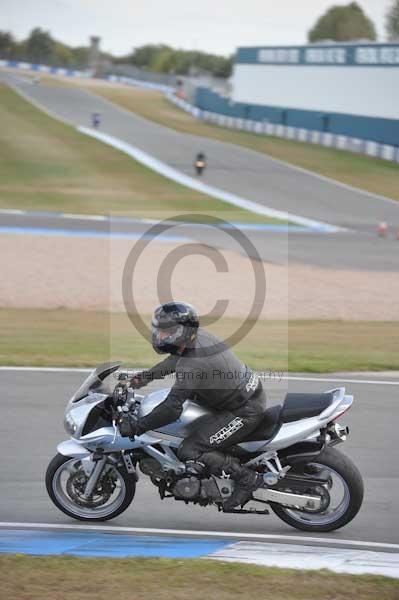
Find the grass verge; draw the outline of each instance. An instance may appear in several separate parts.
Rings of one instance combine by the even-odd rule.
[[[116,314],[62,310],[16,309],[0,309],[0,365],[69,366],[74,367],[93,366],[110,359],[121,359],[130,366],[147,366],[159,361],[159,356],[154,353],[149,342],[141,337],[124,314]],[[259,321],[248,335],[235,346],[235,350],[242,360],[253,368],[260,370],[312,372],[399,370],[399,354],[396,349],[399,335],[399,322],[374,322],[312,321],[300,320],[287,322],[279,321]],[[223,319],[210,328],[219,336],[229,336],[242,322],[235,319]],[[149,323],[149,316],[144,320]]]
[[[236,563],[224,563],[208,560],[182,560],[138,558],[132,559],[83,559],[71,557],[48,557],[14,556],[0,556],[0,569],[2,576],[0,599],[35,600],[106,600],[110,597],[126,600],[200,600],[206,597],[222,600],[251,600],[255,598],[272,598],[276,600],[307,600],[315,597],[319,600],[390,600],[397,600],[399,592],[399,580],[382,577],[334,574],[327,571],[297,571],[261,567]]]
[[[4,85],[0,85],[0,208],[53,211],[89,214],[104,214],[108,213],[148,217],[149,212],[168,214],[195,212],[219,214],[222,219],[246,222],[273,222],[277,221],[233,207],[228,204],[181,186],[159,175],[120,152],[78,132],[73,128],[51,118]]]
[[[201,122],[171,104],[160,92],[124,86],[117,86],[100,82],[80,82],[73,82],[145,118],[181,132],[210,138],[243,146],[336,180],[371,192],[399,200],[399,165],[394,163],[339,150],[327,148],[321,146],[239,131],[235,131]]]

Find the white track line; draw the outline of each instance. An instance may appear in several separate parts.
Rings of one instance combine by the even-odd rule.
[[[243,147],[247,151],[258,155],[265,156],[273,162],[284,166],[292,170],[297,171],[314,178],[318,179],[335,186],[340,187],[349,191],[365,195],[372,198],[390,203],[398,206],[398,201],[394,199],[368,191],[320,174],[281,159],[278,159],[269,154],[258,152],[248,147]],[[144,117],[130,110],[124,108],[105,98],[100,96],[91,90],[85,89],[85,93],[94,99],[99,100],[113,108],[130,116],[134,116],[137,120],[154,125],[169,131],[180,133],[175,129],[163,124],[158,123],[150,119]],[[215,141],[222,145],[237,147],[233,142],[221,141],[211,137],[198,134],[195,137],[203,138],[205,140]],[[221,126],[205,123],[216,128]],[[164,95],[168,100],[168,94]],[[189,136],[192,134],[185,134],[184,135]],[[367,159],[367,154],[363,156]],[[178,105],[173,103],[174,107]],[[196,117],[192,117],[197,120]]]
[[[399,379],[396,381],[372,380],[360,379],[347,379],[346,377],[340,378],[326,378],[308,377],[288,376],[284,376],[280,379],[285,380],[312,381],[339,383],[363,384],[384,385],[391,385],[395,386],[399,385]]]
[[[365,190],[320,174],[302,167],[293,164],[265,153],[260,155],[266,156],[271,161],[325,182],[352,192],[362,194],[369,197],[396,205],[399,204],[397,200]],[[68,125],[71,126],[71,123],[52,112],[36,101],[30,96],[9,81],[6,82],[14,91],[39,109],[46,113],[51,117]],[[133,114],[135,118],[145,121],[171,131],[175,132],[177,131],[164,125],[158,124],[153,121],[146,119],[119,106],[114,103],[107,100],[88,90],[84,90],[87,94],[108,104],[113,108],[125,113],[129,115]],[[226,145],[232,145],[236,147],[236,145],[228,142],[220,142]],[[249,148],[245,148],[250,152],[253,152],[259,155],[259,153]],[[337,227],[337,231],[343,229]],[[213,140],[213,138],[204,138]]]
[[[27,367],[21,366],[0,366],[0,371],[18,371],[25,372],[23,371],[30,372],[55,372],[53,373],[62,372],[68,372],[72,373],[75,372],[79,373],[80,372],[85,373],[92,372],[95,368],[84,368],[52,367],[37,367],[25,366]]]
[[[297,224],[327,233],[333,233],[347,230],[340,227],[317,221],[289,213],[273,209],[237,196],[228,192],[207,185],[194,179],[158,160],[154,157],[118,139],[93,129],[81,126],[76,127],[72,126],[78,131],[105,143],[127,154],[140,163],[170,179],[207,195],[212,196],[232,205],[245,209],[253,213],[284,220],[288,220]],[[46,108],[11,82],[7,81],[10,88],[31,104],[51,117],[69,126],[72,124]]]
[[[399,550],[399,544],[372,542],[331,538],[299,536],[272,534],[242,533],[211,531],[147,528],[142,528],[115,526],[81,525],[71,525],[48,523],[0,522],[0,529],[14,528],[37,529],[96,531],[100,532],[167,535],[181,536],[222,538],[243,540],[244,539],[293,541],[298,542],[308,542],[343,546],[366,547],[378,548],[390,550]]]
[[[169,179],[189,188],[204,194],[218,199],[229,204],[249,211],[253,213],[283,220],[287,220],[300,225],[328,233],[332,233],[343,231],[342,228],[287,212],[274,209],[246,199],[216,187],[208,185],[193,178],[170,166],[151,155],[141,150],[141,149],[113,136],[104,133],[87,127],[78,126],[77,130],[82,133],[98,140],[126,154],[138,162]]]
[[[7,80],[6,83],[13,91],[35,107],[42,112],[43,112],[53,119],[54,119],[74,129],[76,128],[68,121],[64,119],[41,104],[19,87],[9,80]]]
[[[302,570],[314,570],[327,569],[336,573],[381,575],[399,579],[399,552],[378,551],[360,548],[335,548],[316,545],[292,544],[252,541],[240,541],[228,545],[204,557],[210,559],[233,563],[238,562],[246,564],[255,564],[265,567],[292,568]]]
[[[268,157],[271,161],[289,168],[290,169],[320,180],[332,185],[345,189],[349,191],[367,196],[372,198],[390,203],[398,206],[398,201],[383,195],[377,194],[355,186],[350,185],[327,176],[322,175],[314,171],[312,171],[281,159],[278,159],[269,154],[261,152],[261,155]],[[217,127],[224,127],[226,126],[214,125],[207,122],[205,124]],[[166,98],[175,106],[179,106],[169,99],[166,93]],[[246,149],[251,152],[260,153],[247,147]],[[201,121],[201,119],[189,114],[195,119]],[[366,158],[374,158],[367,155],[362,155]],[[327,147],[327,149],[338,150],[335,148]],[[287,138],[278,138],[282,140]],[[266,138],[271,136],[265,135]],[[345,152],[345,150],[341,150],[341,152]],[[213,138],[205,138],[208,139],[215,139]]]
[[[18,209],[1,209],[0,212],[0,214],[5,214],[18,215],[22,215],[27,214],[27,211],[22,210]]]
[[[320,174],[281,159],[278,159],[269,154],[258,152],[248,147],[243,148],[248,151],[267,158],[274,163],[282,165],[292,170],[297,171],[314,178],[318,179],[335,186],[340,187],[349,191],[361,194],[396,205],[398,205],[398,201],[394,199],[368,191]],[[111,107],[130,116],[134,116],[138,120],[145,122],[176,133],[176,130],[166,125],[158,123],[150,119],[146,118],[120,106],[105,98],[100,96],[94,92],[86,89],[85,93],[91,96],[96,100],[100,99]],[[218,142],[220,144],[237,148],[237,144],[230,142],[217,140],[212,137],[196,134],[196,137]],[[221,126],[205,123],[216,128]],[[367,154],[363,156],[367,159]],[[188,136],[192,134],[183,134]],[[167,93],[165,96],[168,99]],[[196,117],[192,117],[197,120]]]
[[[270,378],[271,383],[272,382],[283,380],[290,380],[316,382],[331,383],[345,383],[360,384],[383,385],[388,385],[399,386],[399,378],[395,381],[359,379],[351,379],[344,376],[341,378],[318,377],[288,376],[290,375],[276,378]],[[92,372],[94,368],[55,367],[16,366],[0,366],[0,371],[43,372],[50,372],[58,373],[67,372],[87,373]]]
[[[103,215],[82,215],[70,213],[61,213],[57,215],[55,212],[55,216],[68,219],[89,220],[102,221],[106,221],[110,219],[107,216]],[[27,214],[29,214],[28,211]]]

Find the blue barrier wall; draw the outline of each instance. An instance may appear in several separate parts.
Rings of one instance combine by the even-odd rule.
[[[347,114],[321,112],[306,110],[300,110],[288,108],[239,103],[235,103],[227,98],[221,96],[207,88],[201,87],[197,89],[195,104],[199,109],[237,118],[261,121],[318,131],[324,131],[339,135],[343,135],[368,140],[375,141],[380,143],[399,146],[399,120],[359,116]]]

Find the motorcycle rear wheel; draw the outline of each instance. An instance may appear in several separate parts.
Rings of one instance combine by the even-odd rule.
[[[111,472],[111,478],[109,482],[104,482],[104,474],[100,480],[100,487],[96,495],[97,500],[92,502],[92,506],[86,505],[79,499],[79,492],[75,488],[72,477],[83,477],[83,472],[80,476],[79,465],[80,459],[57,454],[49,463],[46,473],[46,489],[52,501],[62,512],[75,519],[83,521],[106,521],[114,518],[126,510],[133,500],[135,494],[136,482],[134,477],[128,473],[124,466],[112,467]],[[75,498],[71,496],[71,492],[75,494]],[[105,491],[106,483],[109,489]],[[104,496],[100,497],[103,489]]]
[[[349,458],[333,448],[327,448],[310,464],[322,469],[324,474],[331,476],[331,489],[328,490],[331,497],[331,502],[324,512],[320,513],[289,508],[276,503],[270,503],[273,512],[283,521],[297,529],[309,532],[326,532],[333,531],[346,525],[355,517],[361,508],[364,492],[363,482],[360,472]],[[342,498],[334,509],[330,506],[333,500],[334,485],[342,490]]]

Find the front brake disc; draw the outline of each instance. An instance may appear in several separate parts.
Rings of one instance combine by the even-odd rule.
[[[93,496],[89,499],[85,498],[84,494],[88,479],[84,471],[82,470],[78,470],[67,479],[66,486],[66,490],[70,498],[78,505],[87,507],[94,508],[104,505],[110,498],[115,488],[115,482],[106,474],[99,482]]]

